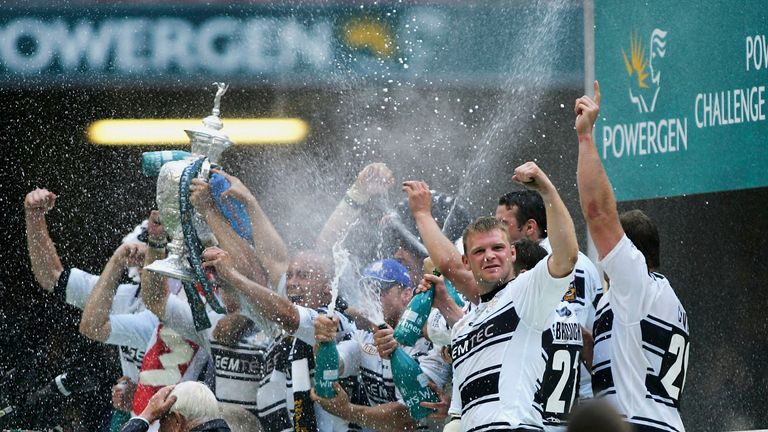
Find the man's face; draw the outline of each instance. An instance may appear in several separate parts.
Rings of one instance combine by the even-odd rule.
[[[488,232],[478,232],[470,233],[467,237],[467,251],[462,259],[466,268],[472,271],[474,277],[478,284],[487,292],[500,284],[510,279],[515,256],[514,251],[505,233],[498,228]]]
[[[332,273],[328,263],[321,258],[308,253],[301,253],[294,258],[287,269],[286,276],[286,289],[288,297],[294,303],[301,306],[313,309],[323,306],[327,306],[331,300],[331,295]]]
[[[386,289],[380,296],[384,318],[386,322],[392,326],[397,323],[412,297],[412,290],[401,286],[402,285],[394,285],[396,286]]]
[[[524,227],[519,225],[517,219],[517,214],[518,210],[517,206],[513,206],[510,208],[504,205],[497,206],[495,215],[496,219],[507,225],[509,233],[510,241],[513,243],[518,240],[526,237]]]
[[[160,419],[160,423],[159,432],[181,432],[186,430],[186,423],[183,417],[177,413],[173,412],[169,412],[164,416]]]

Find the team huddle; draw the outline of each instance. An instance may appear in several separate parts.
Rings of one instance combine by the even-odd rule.
[[[333,250],[375,201],[395,184],[391,171],[382,163],[365,166],[323,227],[312,248],[291,252],[253,195],[238,178],[217,170],[232,185],[226,193],[244,203],[253,230],[249,238],[238,234],[213,201],[209,184],[197,178],[190,183],[190,202],[218,241],[202,253],[202,266],[215,277],[221,309],[175,280],[143,268],[167,256],[169,235],[156,210],[117,248],[100,275],[62,266],[47,227],[45,213],[53,208],[56,195],[42,188],[28,193],[25,204],[29,252],[36,281],[61,300],[82,309],[80,332],[90,339],[119,347],[123,376],[113,388],[114,414],[131,413],[123,430],[401,431],[405,430],[486,431],[577,431],[571,415],[589,399],[602,399],[630,431],[684,432],[678,406],[684,389],[690,347],[686,312],[666,278],[659,273],[659,235],[653,222],[639,210],[618,214],[614,193],[594,144],[593,128],[599,112],[600,88],[595,81],[595,96],[577,98],[574,109],[579,152],[576,177],[582,212],[597,252],[600,270],[579,250],[573,221],[554,184],[533,161],[517,167],[511,179],[525,188],[499,198],[495,214],[471,221],[464,215],[436,213],[436,205],[457,208],[432,192],[424,181],[403,182],[412,229],[391,222],[393,247],[390,254],[366,261],[355,277],[359,301],[334,296],[331,289],[341,276],[334,264]],[[171,425],[167,411],[174,412],[171,387],[185,381],[202,382],[218,400],[220,421],[176,407],[185,420]],[[408,306],[414,296],[431,291],[433,297],[428,320],[409,344],[395,337],[395,328],[414,313]],[[412,401],[395,372],[403,358],[414,359],[436,399]],[[338,355],[331,374],[317,352],[330,344]],[[329,393],[320,393],[315,384],[318,373],[332,382]],[[127,270],[133,282],[120,283]],[[422,408],[428,415],[415,415]]]

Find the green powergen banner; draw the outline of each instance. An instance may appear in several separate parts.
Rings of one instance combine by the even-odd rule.
[[[600,82],[602,93],[601,114],[595,132],[597,146],[615,189],[617,199],[623,201],[761,187],[768,186],[768,105],[768,9],[764,0],[746,0],[735,2],[728,0],[594,0],[594,45],[595,77]]]

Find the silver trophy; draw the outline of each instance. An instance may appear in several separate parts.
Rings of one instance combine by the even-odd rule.
[[[192,155],[186,159],[173,161],[163,164],[158,175],[156,199],[162,222],[171,238],[168,248],[168,257],[154,262],[144,269],[175,279],[192,282],[198,280],[189,263],[189,251],[186,245],[183,231],[181,209],[181,182],[184,170],[204,157],[197,177],[208,181],[212,165],[217,164],[222,152],[234,144],[221,130],[223,125],[219,117],[221,96],[225,94],[228,87],[225,83],[214,83],[218,88],[215,96],[212,114],[203,120],[203,126],[185,131],[190,138]],[[212,246],[217,244],[216,239],[200,215],[194,212],[192,223],[203,246]]]

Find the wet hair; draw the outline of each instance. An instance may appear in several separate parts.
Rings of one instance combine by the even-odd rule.
[[[537,224],[540,238],[547,238],[547,223],[545,207],[542,197],[538,192],[530,190],[521,190],[507,193],[500,197],[498,203],[499,207],[503,205],[510,209],[517,207],[516,217],[518,226],[522,227],[528,220],[533,219]]]
[[[509,242],[509,235],[507,225],[494,217],[490,216],[484,216],[477,219],[466,227],[463,234],[463,246],[466,255],[470,252],[467,246],[467,239],[470,234],[492,232],[490,231],[499,230],[503,232],[508,242]]]
[[[588,400],[580,403],[572,410],[568,421],[567,432],[631,432],[631,428],[623,420],[614,407],[603,400]]]
[[[548,254],[547,250],[542,247],[535,241],[527,239],[521,239],[514,242],[515,252],[515,262],[513,263],[513,267],[515,274],[519,274],[523,270],[527,271],[533,269],[538,262],[545,258]]]
[[[658,231],[656,226],[648,216],[640,210],[636,209],[625,212],[620,215],[620,222],[625,233],[635,246],[644,256],[649,269],[657,269],[660,265],[660,241]]]

